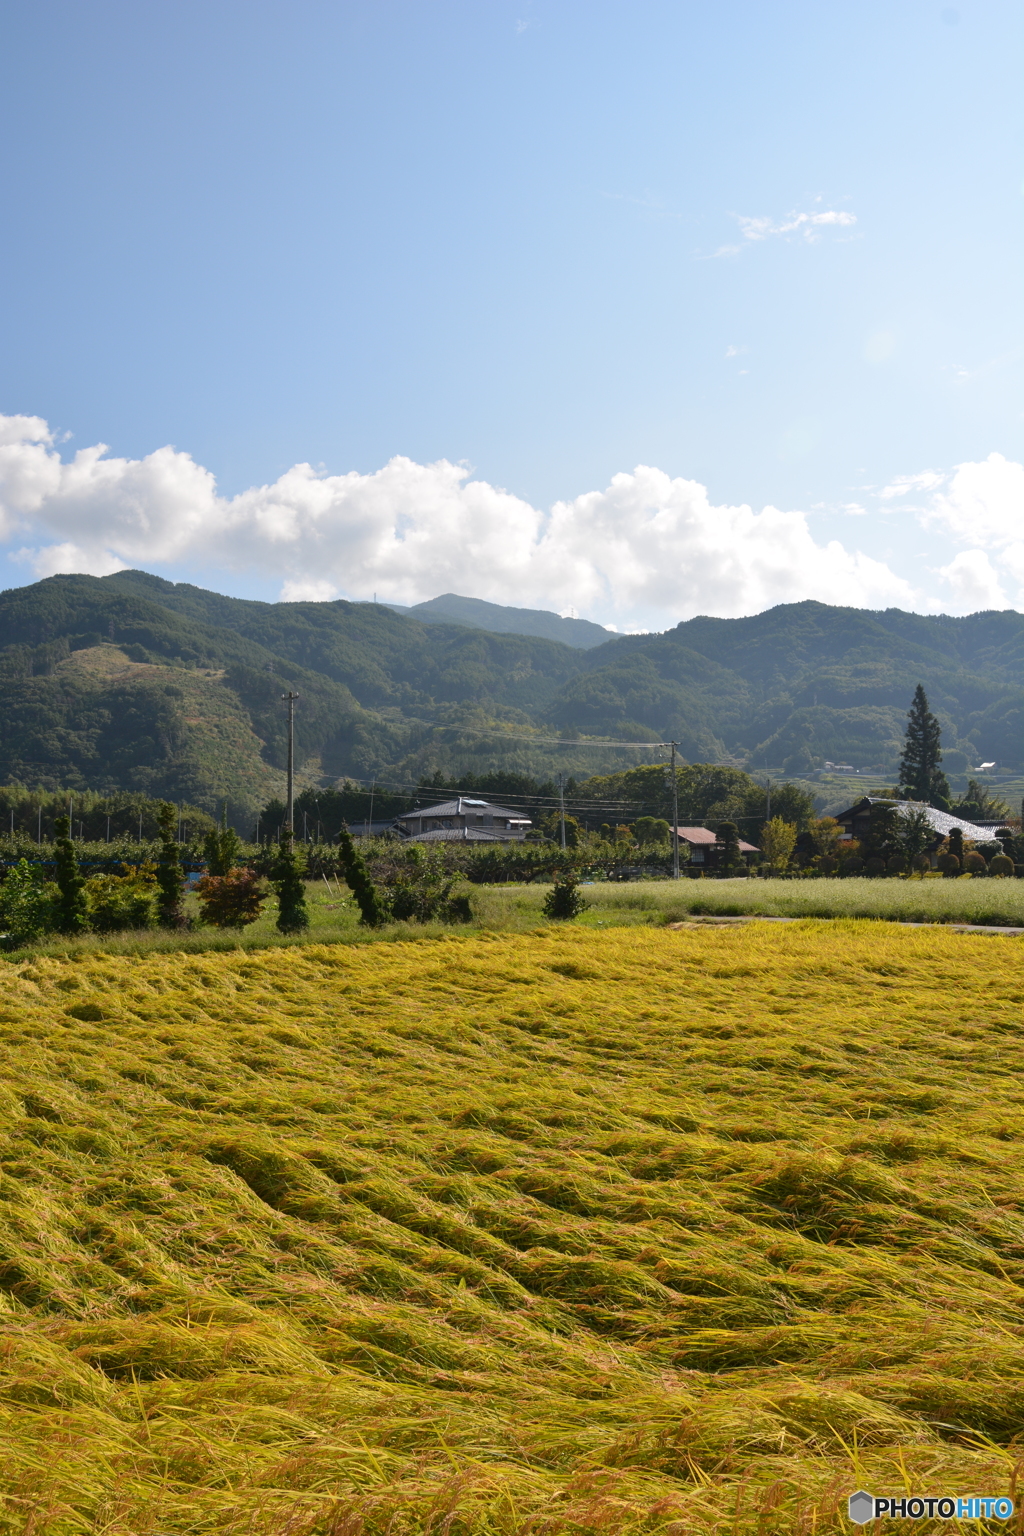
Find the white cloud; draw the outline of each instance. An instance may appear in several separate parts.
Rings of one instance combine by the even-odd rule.
[[[167,446],[139,460],[108,457],[102,445],[81,450],[65,464],[45,423],[35,418],[0,418],[0,521],[11,554],[41,576],[74,570],[100,575],[129,566],[248,572],[280,580],[282,599],[319,601],[344,596],[409,604],[452,590],[502,603],[575,611],[621,629],[661,627],[698,612],[730,617],[805,598],[868,607],[892,605],[929,610],[940,606],[870,554],[815,539],[803,512],[712,504],[704,486],[645,465],[615,476],[606,488],[557,503],[547,513],[447,461],[424,465],[399,456],[374,473],[327,475],[297,464],[273,483],[222,498],[211,473],[185,453]],[[1024,544],[1019,542],[1023,468],[994,455],[982,464],[961,464],[950,476],[934,471],[897,480],[880,493],[885,502],[942,525],[971,547],[938,574],[962,606],[1006,606],[1000,582],[1024,580]],[[1001,548],[998,576],[983,556],[983,547]]]
[[[283,580],[282,597],[321,600],[341,594],[411,604],[450,589],[504,603],[565,608],[630,627],[668,624],[697,611],[732,616],[807,597],[865,605],[916,603],[914,590],[881,562],[832,542],[817,544],[802,513],[711,505],[705,487],[646,466],[615,476],[608,488],[555,504],[548,515],[446,460],[425,466],[399,456],[373,474],[324,475],[301,463],[272,483],[227,499],[217,494],[214,477],[187,454],[166,446],[138,461],[107,457],[104,447],[85,448],[64,464],[42,422],[15,423],[6,419],[7,457],[0,461],[0,505],[12,534],[31,547],[20,554],[38,575],[75,570],[99,575],[131,565],[251,571]]]
[[[913,492],[932,490],[943,484],[945,478],[943,474],[933,471],[926,471],[915,474],[896,477],[891,483],[883,488],[878,494],[881,500],[885,502],[906,496]]]
[[[284,602],[317,602],[333,600],[339,596],[339,591],[333,582],[311,578],[305,578],[284,581],[279,598]]]
[[[798,235],[810,242],[818,240],[826,227],[848,227],[857,223],[855,214],[838,210],[825,210],[817,213],[791,213],[777,223],[767,216],[750,216],[736,215],[743,236],[749,241],[761,241],[770,237]]]
[[[963,463],[957,467],[951,476],[940,480],[943,487],[932,499],[926,515],[930,522],[938,525],[955,538],[990,548],[1002,548],[1019,541],[1024,533],[1024,465],[1008,460],[1000,453],[991,453],[985,461]]]
[[[997,574],[984,550],[972,549],[958,554],[947,566],[940,568],[939,573],[947,583],[957,606],[968,611],[999,610],[1007,608],[1009,604]]]

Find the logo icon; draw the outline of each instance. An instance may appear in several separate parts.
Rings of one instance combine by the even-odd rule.
[[[857,1524],[865,1524],[874,1518],[874,1497],[862,1489],[849,1496],[848,1502],[848,1513],[850,1521]]]

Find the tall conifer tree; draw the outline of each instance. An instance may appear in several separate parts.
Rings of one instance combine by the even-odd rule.
[[[304,863],[300,854],[296,850],[290,829],[284,828],[279,852],[272,869],[271,877],[278,899],[279,908],[276,927],[283,933],[300,932],[308,927],[310,920],[305,897],[304,872]]]
[[[85,932],[88,928],[88,908],[85,893],[86,881],[80,872],[75,848],[71,836],[71,821],[67,815],[56,819],[55,830],[57,835],[55,848],[56,878],[59,893],[55,905],[55,927],[59,933],[72,936]]]
[[[949,810],[949,786],[941,767],[941,734],[938,720],[929,710],[928,701],[922,685],[918,683],[909,712],[904,748],[901,757],[899,783],[909,798],[943,810]]]
[[[159,920],[162,925],[174,928],[185,927],[186,921],[182,904],[185,881],[180,859],[180,851],[176,841],[177,811],[172,804],[164,802],[159,805],[157,813],[160,843],[156,875],[159,895],[157,901]]]

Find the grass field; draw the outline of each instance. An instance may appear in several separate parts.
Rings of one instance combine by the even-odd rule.
[[[746,915],[836,918],[859,917],[908,922],[964,923],[1013,927],[1024,926],[1024,881],[1012,879],[971,879],[709,880],[698,881],[598,882],[583,889],[589,908],[578,921],[583,928],[660,924],[692,915]],[[15,961],[31,953],[62,956],[100,951],[125,954],[196,953],[304,945],[309,942],[358,944],[443,937],[449,930],[440,925],[392,924],[379,931],[360,927],[358,910],[345,887],[310,881],[306,890],[312,926],[305,935],[285,937],[276,931],[276,904],[269,900],[259,921],[242,930],[199,929],[187,934],[163,932],[90,935],[73,942],[53,934]],[[515,886],[467,886],[475,919],[464,932],[529,932],[543,920],[542,906],[551,886],[535,884]],[[198,901],[188,897],[188,911],[198,915]]]
[[[1024,1303],[1024,983],[1021,941],[842,921],[684,930],[567,927],[406,943],[131,957],[90,953],[3,969],[2,1034],[0,1531],[46,1536],[243,1532],[257,1536],[641,1532],[783,1536],[840,1529],[848,1492],[998,1494],[1016,1489],[1022,1458]]]

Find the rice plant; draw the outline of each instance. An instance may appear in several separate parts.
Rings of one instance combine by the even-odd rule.
[[[564,1533],[778,1536],[841,1529],[847,1493],[1007,1492],[1019,1479],[1024,1327],[1024,1032],[1020,942],[880,923],[820,922],[669,931],[646,920],[597,933],[584,920],[516,933],[442,931],[432,940],[128,955],[94,947],[2,967],[0,1104],[0,1532],[53,1536],[244,1532],[255,1536]]]

